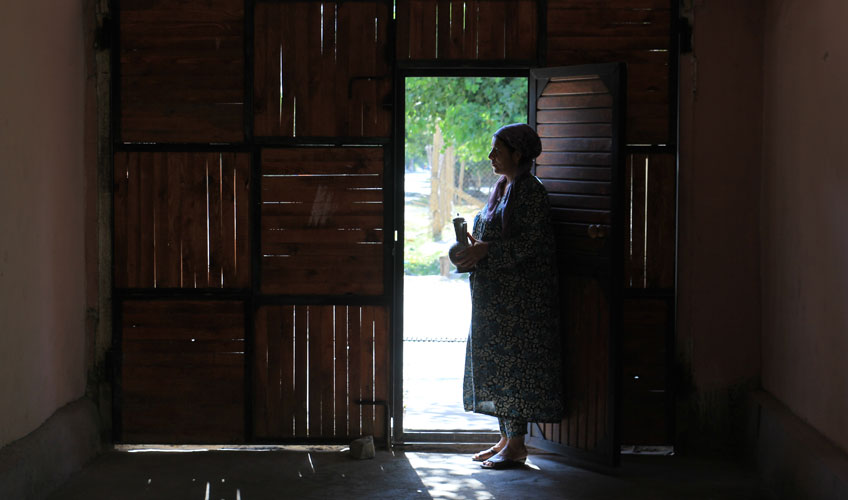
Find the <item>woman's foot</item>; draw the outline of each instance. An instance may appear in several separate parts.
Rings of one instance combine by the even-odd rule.
[[[507,438],[502,436],[499,442],[494,445],[486,450],[481,451],[475,454],[472,458],[473,461],[482,462],[487,460],[494,456],[502,450],[507,444]]]
[[[526,446],[524,444],[523,439],[519,440],[509,440],[503,449],[486,460],[480,465],[484,468],[491,469],[500,469],[511,468],[523,465],[526,460],[528,454]]]

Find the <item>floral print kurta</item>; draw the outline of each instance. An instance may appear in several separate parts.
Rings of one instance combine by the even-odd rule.
[[[513,207],[509,225],[512,234],[505,240],[502,235],[501,216],[505,205],[502,200],[492,220],[486,221],[481,213],[475,217],[473,232],[475,238],[489,243],[488,256],[478,262],[470,277],[472,309],[471,328],[467,342],[463,391],[464,409],[468,411],[533,422],[559,422],[563,416],[560,343],[558,329],[557,284],[555,262],[555,245],[550,224],[549,206],[545,189],[537,177],[526,175],[515,181],[511,194]]]

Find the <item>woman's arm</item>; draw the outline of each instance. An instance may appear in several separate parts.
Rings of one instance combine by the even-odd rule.
[[[549,204],[546,191],[539,181],[533,177],[521,181],[516,187],[514,205],[509,223],[510,233],[509,237],[501,240],[488,242],[486,246],[486,257],[477,263],[478,269],[484,268],[505,269],[512,268],[541,251],[548,246],[546,240],[550,237],[549,212]]]

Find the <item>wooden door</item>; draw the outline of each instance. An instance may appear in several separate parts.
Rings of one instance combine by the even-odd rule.
[[[562,422],[555,424],[531,424],[530,444],[565,453],[580,461],[616,465],[619,453],[617,412],[618,396],[617,357],[621,304],[623,220],[620,204],[624,162],[622,153],[624,108],[625,68],[623,64],[600,64],[558,68],[535,69],[531,71],[530,102],[531,125],[535,126],[542,140],[543,151],[536,162],[535,172],[548,190],[557,241],[566,415]]]

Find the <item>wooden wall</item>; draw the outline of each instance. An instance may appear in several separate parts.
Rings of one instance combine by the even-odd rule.
[[[548,66],[624,61],[629,69],[627,203],[634,222],[628,241],[625,287],[634,290],[670,291],[673,286],[675,143],[670,76],[671,2],[656,0],[465,0],[398,0],[394,22],[391,2],[193,0],[176,4],[162,0],[125,0],[116,12],[114,84],[114,292],[117,321],[116,429],[118,441],[246,441],[268,439],[347,439],[367,431],[385,439],[391,335],[391,210],[394,188],[387,167],[392,165],[394,69],[406,65],[473,65],[531,67],[543,61]],[[633,346],[656,345],[636,338],[655,335],[668,326],[634,313]],[[209,427],[204,417],[223,410],[226,424]],[[635,351],[628,359],[636,366],[644,359]],[[641,310],[637,292],[630,307]]]

